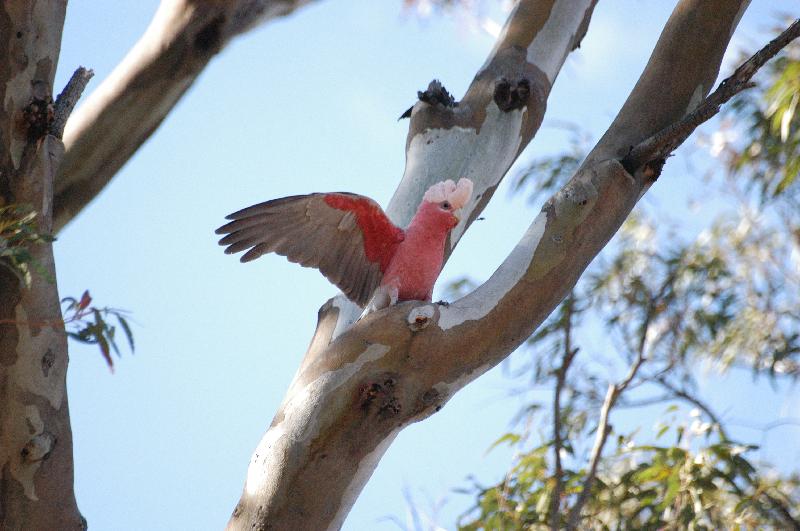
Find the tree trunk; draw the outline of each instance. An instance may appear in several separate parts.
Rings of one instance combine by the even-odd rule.
[[[78,511],[74,495],[72,441],[66,392],[67,340],[62,324],[51,243],[30,245],[29,252],[45,273],[32,275],[29,288],[9,267],[0,267],[0,412],[0,529],[86,529],[86,523]],[[52,86],[59,53],[66,4],[64,0],[13,0],[4,3],[0,11],[0,62],[0,101],[4,102],[0,114],[0,206],[28,205],[37,212],[38,233],[50,233],[52,226],[53,180],[63,155],[63,146],[60,139],[50,134],[55,112],[52,106]]]

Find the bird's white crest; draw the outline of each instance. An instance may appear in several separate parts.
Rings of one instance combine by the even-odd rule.
[[[468,202],[472,194],[473,188],[473,184],[471,180],[467,178],[461,178],[456,185],[451,179],[435,184],[429,188],[423,196],[423,200],[434,203],[438,203],[449,200],[454,210],[461,208]]]

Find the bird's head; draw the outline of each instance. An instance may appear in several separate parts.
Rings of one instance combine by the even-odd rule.
[[[456,183],[450,179],[435,184],[428,189],[424,195],[421,207],[432,220],[439,224],[445,225],[448,230],[456,226],[460,219],[461,210],[470,199],[473,189],[473,182],[467,178],[462,178]]]

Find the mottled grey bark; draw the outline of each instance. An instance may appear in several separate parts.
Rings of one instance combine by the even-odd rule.
[[[73,490],[73,468],[72,441],[66,391],[67,339],[62,326],[51,244],[36,244],[29,248],[31,254],[48,275],[34,275],[29,288],[5,266],[0,270],[0,530],[32,529],[85,529],[85,522],[78,511]],[[15,0],[4,2],[0,11],[0,192],[0,206],[27,204],[37,211],[38,231],[48,234],[52,225],[52,192],[53,180],[63,155],[62,141],[50,133],[55,111],[51,101],[53,79],[57,65],[66,4],[64,0]]]

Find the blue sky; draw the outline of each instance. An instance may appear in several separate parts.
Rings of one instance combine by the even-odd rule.
[[[68,384],[74,434],[77,501],[93,530],[201,530],[222,528],[241,493],[249,457],[281,400],[314,330],[317,308],[335,291],[320,274],[271,255],[245,266],[221,251],[212,232],[229,212],[270,198],[315,191],[347,190],[367,195],[386,205],[402,173],[407,123],[396,120],[433,77],[440,79],[458,99],[494,44],[488,34],[471,31],[459,17],[435,16],[422,21],[403,13],[400,2],[323,0],[289,18],[266,25],[234,41],[210,66],[165,122],[94,203],[60,234],[56,249],[61,296],[77,296],[88,288],[98,303],[132,311],[137,353],[124,353],[112,376],[94,348],[72,344]],[[344,525],[349,530],[397,529],[386,516],[405,518],[404,488],[409,488],[423,511],[438,500],[448,498],[437,521],[448,530],[472,498],[452,493],[471,473],[487,482],[499,479],[512,458],[507,450],[485,451],[509,425],[521,402],[507,395],[511,384],[495,369],[454,397],[439,414],[402,432],[383,460]],[[674,3],[661,0],[601,0],[582,48],[570,57],[551,95],[544,126],[521,160],[564,148],[564,133],[546,125],[561,120],[576,122],[599,138],[635,82]],[[96,70],[89,91],[119,62],[146,27],[158,1],[72,0],[69,4],[56,91],[79,64]],[[444,270],[442,279],[468,274],[479,279],[489,277],[528,226],[535,212],[522,198],[511,199],[504,185],[485,213],[486,220],[473,226]],[[731,389],[753,388],[749,379],[736,376],[708,388],[727,407],[760,417],[798,406],[776,398],[763,408]],[[672,160],[647,200],[685,213],[685,196],[672,191],[692,189],[693,178],[679,158]],[[797,9],[791,0],[755,1],[734,41],[749,48],[764,40],[761,32],[771,26],[773,10]],[[798,461],[785,439],[798,435],[790,431],[771,434],[775,457]],[[706,221],[687,218],[687,233]],[[764,384],[757,391],[766,398],[771,391]]]

